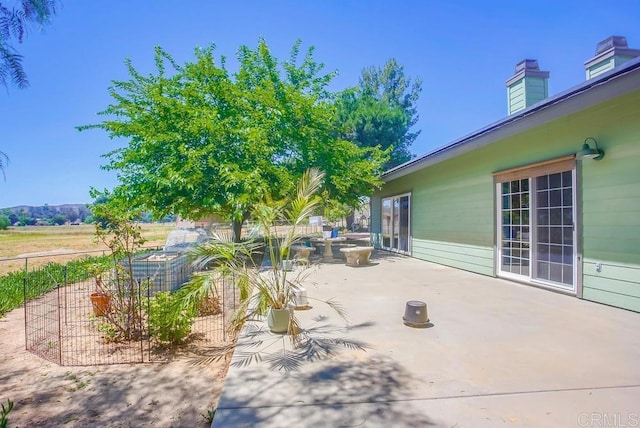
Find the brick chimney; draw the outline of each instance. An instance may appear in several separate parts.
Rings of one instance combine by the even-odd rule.
[[[508,114],[511,115],[532,105],[548,97],[548,84],[549,72],[539,70],[538,60],[526,59],[518,63],[515,68],[515,73],[511,78],[507,80]]]
[[[595,56],[585,62],[586,76],[587,80],[609,71],[618,66],[636,57],[640,56],[640,50],[628,48],[627,39],[621,36],[610,36],[597,44]]]

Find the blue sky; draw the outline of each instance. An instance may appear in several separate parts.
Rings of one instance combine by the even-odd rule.
[[[126,142],[109,140],[102,130],[77,132],[75,126],[99,122],[98,115],[111,101],[107,91],[111,80],[127,79],[124,58],[130,58],[139,72],[153,72],[153,46],[160,45],[182,63],[192,59],[195,46],[217,45],[217,54],[227,56],[231,68],[237,48],[243,44],[254,47],[262,36],[278,58],[285,59],[297,38],[302,40],[304,48],[314,45],[316,61],[325,63],[326,71],[337,70],[339,74],[331,86],[335,91],[356,85],[362,69],[372,65],[381,66],[392,56],[404,66],[406,75],[423,79],[423,88],[418,105],[420,120],[416,128],[423,132],[411,148],[418,156],[506,116],[506,81],[513,73],[515,64],[526,57],[538,60],[542,70],[550,71],[549,94],[553,96],[585,80],[584,62],[593,56],[597,42],[611,35],[626,36],[631,48],[640,48],[640,0],[595,1],[591,0],[419,1],[213,1],[111,0],[107,2],[80,0],[61,0],[61,9],[44,32],[32,31],[19,47],[31,86],[25,90],[0,88],[0,149],[10,157],[4,182],[0,177],[0,207],[90,202],[89,187],[112,188],[116,183],[115,173],[100,170],[103,154]]]

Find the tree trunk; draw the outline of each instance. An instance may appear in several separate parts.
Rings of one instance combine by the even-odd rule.
[[[353,225],[355,218],[355,211],[351,211],[346,217],[347,230],[352,231],[353,229]]]
[[[245,220],[243,219],[242,221],[234,220],[232,222],[232,230],[233,242],[239,243],[241,239],[241,236],[242,226]]]

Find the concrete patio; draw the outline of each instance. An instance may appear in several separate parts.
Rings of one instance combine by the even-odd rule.
[[[246,327],[236,349],[212,427],[496,427],[569,427],[640,426],[640,314],[634,313],[503,280],[486,277],[409,258],[378,252],[373,254],[371,267],[348,267],[341,263],[323,263],[309,278],[316,284],[307,286],[309,297],[324,299],[335,297],[347,311],[348,324],[326,305],[311,300],[312,309],[295,312],[317,346],[298,359],[288,359],[282,348],[291,349],[288,338],[270,333],[260,322]],[[431,324],[426,328],[406,327],[402,321],[407,300],[426,301]],[[323,346],[336,352],[319,359],[314,351]],[[277,370],[275,364],[294,370]],[[342,347],[336,338],[346,339]]]

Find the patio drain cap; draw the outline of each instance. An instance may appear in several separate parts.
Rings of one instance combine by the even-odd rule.
[[[411,300],[406,302],[405,312],[403,318],[404,324],[411,327],[425,327],[428,325],[429,321],[427,314],[427,308],[426,303],[421,301],[415,300]]]

